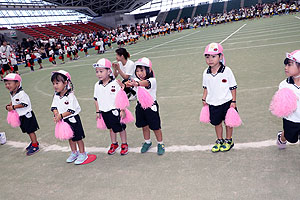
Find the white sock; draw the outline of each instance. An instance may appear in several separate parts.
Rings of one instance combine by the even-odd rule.
[[[151,143],[151,139],[147,140],[145,140],[145,143],[150,144]]]
[[[160,145],[164,144],[162,140],[161,142],[158,142],[158,144],[162,144]]]

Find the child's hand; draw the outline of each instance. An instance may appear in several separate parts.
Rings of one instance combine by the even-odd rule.
[[[236,108],[236,103],[232,102],[230,105],[230,107],[235,108]]]
[[[118,79],[116,80],[118,84],[119,84],[122,89],[126,88],[125,87],[125,85]]]
[[[10,111],[14,110],[13,109],[12,105],[6,105],[6,110]]]
[[[129,80],[125,82],[126,87],[132,87],[134,85],[132,83],[134,82],[131,80]]]
[[[96,120],[99,119],[101,119],[101,113],[96,113]]]
[[[120,115],[120,116],[123,120],[126,116],[126,114],[124,110],[121,110]]]
[[[61,119],[61,115],[57,114],[56,114],[53,119],[55,123],[59,122]]]
[[[132,86],[136,87],[139,86],[138,82],[134,80],[132,80]]]

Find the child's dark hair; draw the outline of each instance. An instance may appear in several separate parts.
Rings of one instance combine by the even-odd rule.
[[[300,68],[300,63],[294,61],[288,58],[285,58],[284,63],[283,61],[284,65],[290,64],[288,63],[290,62],[295,62],[298,68]]]
[[[137,64],[136,69],[139,68],[143,68],[144,67],[146,72],[146,76],[145,79],[148,79],[154,77],[153,71],[152,70],[151,72],[149,67],[141,66],[143,65],[138,65]],[[135,69],[135,74],[138,79],[137,73],[136,75],[136,71]]]
[[[130,55],[125,48],[118,48],[118,50],[117,48],[115,52],[120,56],[122,56],[123,55],[126,60],[131,57],[130,56]]]
[[[219,55],[219,57],[223,54],[221,53],[217,54],[214,55]],[[205,54],[204,56],[206,56],[204,57],[208,56],[212,54]]]
[[[54,73],[51,77],[51,82],[53,83],[55,81],[59,82],[63,82],[63,83],[67,81],[69,83],[70,83],[71,90],[72,92],[74,88],[72,83],[71,80],[68,80],[67,76],[64,75],[59,73]]]

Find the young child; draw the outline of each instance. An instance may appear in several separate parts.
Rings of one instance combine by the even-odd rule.
[[[103,58],[93,65],[96,71],[96,76],[98,77],[99,81],[95,83],[94,90],[94,95],[97,117],[97,118],[101,118],[101,115],[104,121],[106,126],[110,131],[110,135],[112,143],[108,152],[109,155],[113,155],[119,147],[117,140],[117,134],[119,131],[122,143],[120,155],[124,155],[128,154],[128,147],[127,140],[126,125],[121,123],[120,119],[125,117],[125,113],[124,110],[117,109],[115,104],[116,96],[121,88],[118,82],[113,78],[112,74],[111,63],[108,59]]]
[[[286,57],[284,61],[285,69],[285,73],[288,77],[287,79],[282,81],[279,86],[279,89],[285,88],[289,88],[290,89],[295,93],[298,98],[300,98],[300,50],[296,50],[291,53],[286,53]],[[297,102],[297,109],[292,113],[286,117],[283,118],[283,131],[278,132],[277,143],[278,147],[282,149],[286,147],[286,145],[287,141],[291,143],[295,143],[298,141],[300,134],[300,108],[299,99]]]
[[[40,67],[39,68],[39,69],[43,69],[42,62],[41,54],[37,51],[40,51],[38,49],[34,49],[34,53],[33,54],[37,60],[38,63]]]
[[[230,68],[225,65],[225,59],[223,53],[223,48],[220,44],[216,43],[210,43],[205,49],[204,55],[206,62],[209,66],[203,73],[203,86],[204,90],[202,100],[204,106],[209,104],[210,122],[215,128],[217,138],[216,143],[212,148],[212,152],[216,152],[223,151],[221,152],[229,151],[234,145],[232,138],[233,128],[225,125],[226,127],[226,137],[224,141],[223,136],[223,130],[222,121],[225,120],[225,116],[229,108],[232,107],[236,109],[236,92],[237,84],[234,76]]]
[[[19,74],[18,70],[17,59],[16,54],[12,51],[11,50],[10,58],[11,64],[14,70],[13,69],[13,73]]]
[[[56,66],[55,55],[55,53],[53,49],[49,47],[49,58],[52,58],[52,62],[53,66]]]
[[[27,133],[29,135],[31,142],[27,148],[26,147],[27,153],[28,157],[29,156],[39,151],[39,144],[37,140],[37,137],[35,133],[39,128],[34,112],[32,111],[31,102],[29,97],[23,90],[21,84],[22,80],[19,74],[11,73],[4,78],[5,86],[8,89],[10,93],[11,98],[11,102],[7,105],[6,106],[6,110],[9,111],[16,110],[19,116],[20,122],[20,127],[23,133]]]
[[[69,144],[72,152],[66,161],[67,163],[82,164],[88,157],[87,152],[86,154],[83,140],[85,136],[81,121],[79,114],[81,110],[81,108],[74,94],[73,90],[73,86],[71,81],[71,77],[69,73],[63,70],[52,72],[51,81],[53,83],[53,87],[55,91],[52,104],[51,109],[54,115],[54,122],[56,123],[62,120],[69,124],[74,133],[74,137],[69,140]],[[76,150],[78,145],[79,152]]]
[[[136,115],[136,126],[143,129],[143,134],[145,141],[141,149],[141,153],[147,152],[150,148],[152,144],[150,137],[150,129],[154,131],[158,143],[157,148],[157,155],[163,155],[165,151],[165,146],[163,142],[161,127],[161,123],[159,113],[159,108],[158,104],[156,100],[156,92],[157,88],[156,79],[154,78],[154,74],[152,70],[152,64],[150,59],[144,57],[135,62],[136,67],[135,72],[137,78],[130,80],[125,83],[127,87],[129,86],[140,87],[144,88],[151,96],[153,100],[153,104],[149,107],[145,109],[141,105],[138,92],[138,100],[135,113]]]

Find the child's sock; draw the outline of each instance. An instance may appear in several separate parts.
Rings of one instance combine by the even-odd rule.
[[[147,140],[145,140],[145,143],[150,144],[151,143],[151,139]]]
[[[34,147],[38,147],[38,142],[36,143],[32,143],[33,148]]]
[[[164,144],[162,140],[161,142],[158,142],[158,144]]]

